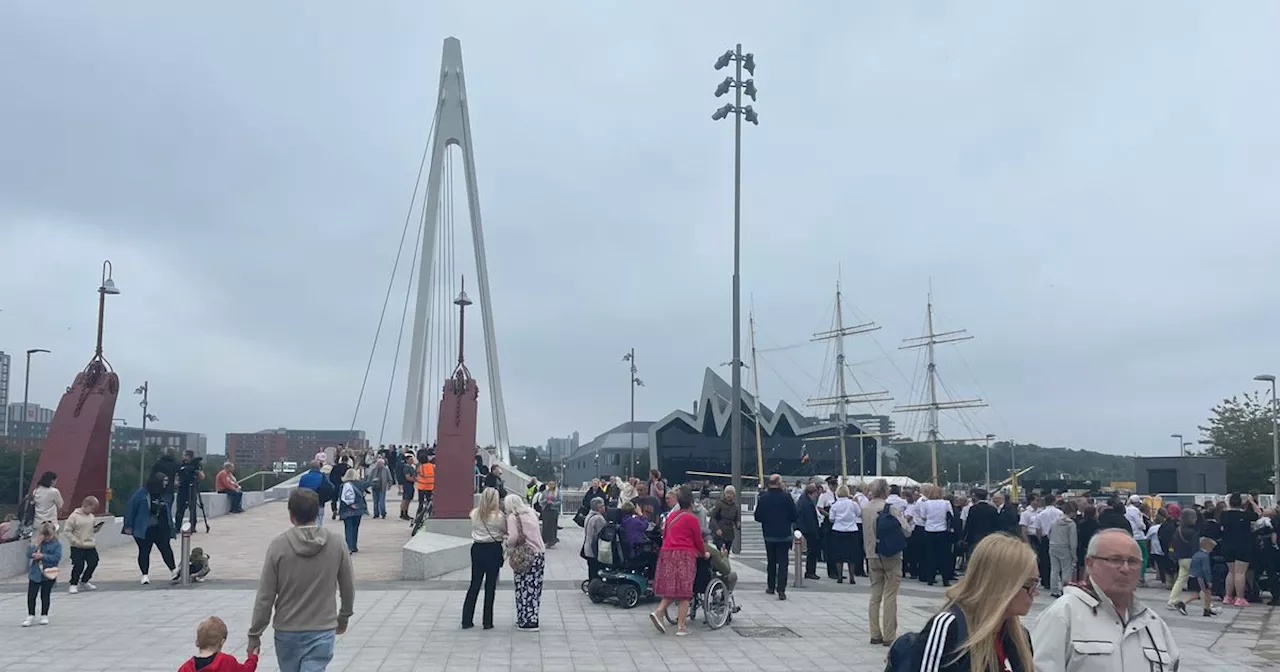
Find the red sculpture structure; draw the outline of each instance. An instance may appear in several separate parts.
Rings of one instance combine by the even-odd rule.
[[[41,474],[50,470],[58,475],[57,487],[63,495],[64,505],[58,515],[64,518],[89,495],[97,497],[103,510],[109,503],[108,485],[110,440],[115,407],[119,391],[119,379],[103,356],[103,336],[105,296],[119,293],[110,275],[110,262],[104,262],[102,283],[99,288],[99,305],[96,352],[84,370],[78,373],[58,404],[29,487],[33,489]]]
[[[460,308],[458,362],[453,374],[445,382],[441,399],[437,426],[436,469],[436,487],[433,504],[433,520],[459,520],[467,518],[473,506],[477,416],[479,387],[464,363],[465,307],[472,304],[463,289],[454,303]]]

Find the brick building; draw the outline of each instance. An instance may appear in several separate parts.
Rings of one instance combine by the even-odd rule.
[[[228,433],[225,438],[225,447],[227,458],[239,467],[259,467],[268,468],[276,461],[290,461],[302,464],[308,462],[318,451],[341,444],[359,450],[367,450],[368,444],[364,432],[359,430],[318,430],[281,428],[264,430],[252,433]]]

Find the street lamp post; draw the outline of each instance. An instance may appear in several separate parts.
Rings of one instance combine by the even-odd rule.
[[[1184,446],[1185,448],[1184,437],[1182,434],[1174,433],[1170,434],[1170,438],[1174,438],[1178,441],[1179,456],[1185,456]]]
[[[630,363],[629,371],[630,405],[630,420],[631,424],[629,428],[630,442],[629,464],[627,473],[629,477],[634,475],[635,457],[635,395],[636,387],[643,386],[644,382],[637,377],[638,370],[636,364],[635,349],[631,348],[629,352],[623,356],[623,360]]]
[[[991,442],[997,437],[993,434],[986,434],[985,438],[986,446],[986,465],[985,482],[988,490],[990,490],[992,482],[991,477],[991,464],[990,460],[991,454]]]
[[[24,392],[21,417],[21,421],[25,424],[27,420],[27,416],[29,400],[29,391],[31,364],[31,355],[39,353],[50,353],[47,349],[35,348],[26,350],[26,365],[24,385]],[[26,492],[27,485],[25,471],[25,461],[26,441],[22,440],[20,455],[20,471],[18,481],[18,501],[20,504]],[[6,414],[6,424],[9,422]],[[20,437],[21,440],[30,437]]]
[[[142,410],[142,419],[139,448],[140,480],[140,488],[145,486],[147,477],[145,464],[146,452],[146,430],[148,421],[154,422],[158,421],[158,417],[148,412],[149,400],[149,381],[145,381],[142,385],[135,389],[134,394],[141,395],[143,399],[138,403]]]
[[[1016,442],[1014,438],[1010,436],[1009,441],[1009,445],[1011,461],[1011,468],[1010,472],[1011,480],[1011,493],[1015,503],[1018,501],[1017,473],[1015,448]]]
[[[1276,396],[1277,378],[1272,374],[1260,374],[1254,377],[1255,381],[1269,382],[1271,386],[1272,398],[1273,449],[1273,473],[1272,477],[1273,491],[1277,501],[1280,501],[1280,400]]]
[[[116,286],[113,279],[113,266],[109,260],[104,260],[100,285],[98,289],[99,297],[99,308],[95,362],[101,362],[103,358],[103,338],[106,295],[120,295],[120,291]],[[112,461],[111,454],[111,443],[109,439],[107,447],[106,474],[106,482],[104,492],[104,510],[109,513],[112,499],[111,480]]]
[[[731,88],[735,90],[735,102],[716,109],[711,118],[718,122],[733,113],[735,121],[734,146],[734,219],[732,297],[732,383],[730,425],[731,463],[731,481],[736,491],[742,492],[742,411],[740,307],[741,177],[741,140],[743,119],[758,126],[758,116],[751,105],[742,106],[742,96],[745,92],[754,102],[757,92],[753,79],[743,80],[742,72],[745,68],[749,75],[754,75],[755,63],[753,53],[742,54],[742,44],[737,44],[733,50],[725,51],[714,64],[717,71],[735,62],[735,76],[726,78],[715,90],[716,97],[724,96]]]

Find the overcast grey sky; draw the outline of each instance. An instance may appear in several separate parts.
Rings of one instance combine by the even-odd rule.
[[[637,415],[652,420],[693,403],[705,368],[728,360],[732,206],[732,125],[712,122],[715,58],[738,40],[757,55],[760,125],[744,130],[743,292],[755,305],[761,348],[797,345],[828,325],[838,273],[849,305],[885,328],[847,343],[863,385],[910,401],[915,355],[896,351],[899,339],[921,334],[930,276],[941,330],[968,328],[976,340],[938,350],[943,380],[960,396],[984,394],[992,406],[943,425],[947,436],[989,432],[1033,442],[1127,453],[1172,452],[1171,432],[1191,433],[1217,399],[1251,388],[1254,373],[1280,370],[1272,261],[1280,199],[1280,43],[1273,38],[1280,11],[1274,3],[969,3],[753,2],[725,3],[507,2],[81,2],[4,2],[0,16],[0,349],[51,348],[32,373],[31,400],[50,406],[92,354],[99,264],[109,257],[123,293],[108,304],[106,352],[127,391],[149,379],[160,427],[205,432],[216,450],[224,432],[276,427],[348,427],[435,102],[442,38],[462,39],[511,440],[532,445],[579,429],[586,439],[628,418],[625,350],[636,347],[643,380]],[[769,404],[820,394],[824,351],[809,345],[761,354],[762,395]],[[377,440],[394,340],[379,351],[358,425]],[[385,441],[397,441],[403,390],[397,381]],[[468,339],[480,385],[486,384],[478,336]],[[116,413],[133,421],[139,409],[125,397]],[[21,397],[21,364],[15,361],[13,399]]]

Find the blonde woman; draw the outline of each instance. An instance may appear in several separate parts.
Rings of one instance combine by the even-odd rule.
[[[1033,672],[1033,654],[1029,635],[1020,618],[1028,613],[1040,584],[1036,556],[1026,543],[1009,535],[993,534],[983,539],[974,549],[965,576],[946,592],[946,602],[941,612],[930,619],[916,641],[923,644],[923,655],[916,653],[919,669],[937,672]],[[891,661],[902,653],[895,648],[890,655]]]
[[[470,514],[472,546],[471,551],[471,579],[464,603],[462,617],[462,629],[474,628],[474,613],[482,582],[484,589],[484,600],[482,616],[482,626],[486,630],[494,628],[494,604],[499,571],[503,562],[503,542],[506,537],[506,525],[497,490],[492,488],[485,488],[481,493],[479,505]]]
[[[56,523],[52,521],[44,521],[37,528],[37,532],[26,552],[28,563],[28,589],[27,598],[28,616],[22,623],[22,627],[28,627],[34,624],[47,625],[52,591],[58,578],[58,564],[62,561],[63,547],[58,537]],[[41,611],[38,621],[35,613],[37,596],[40,598]]]
[[[506,546],[514,554],[529,555],[530,563],[515,575],[515,585],[517,630],[521,632],[539,632],[540,604],[545,566],[545,548],[539,530],[539,525],[536,515],[519,494],[509,494],[502,500],[507,513],[506,524]]]
[[[832,557],[828,559],[834,566],[838,583],[844,583],[844,566],[848,564],[850,585],[856,585],[855,576],[860,565],[858,561],[862,540],[858,534],[859,528],[858,522],[861,516],[861,505],[852,497],[849,485],[840,485],[836,492],[837,499],[830,508],[829,517],[832,523],[831,538],[828,551]]]

